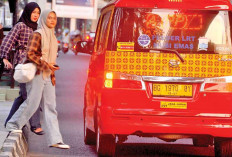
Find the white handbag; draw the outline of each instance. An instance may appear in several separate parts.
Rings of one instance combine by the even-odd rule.
[[[25,83],[29,82],[34,78],[37,68],[36,69],[36,64],[32,63],[28,63],[24,64],[18,64],[15,68],[14,76],[13,76],[16,81],[20,83]]]

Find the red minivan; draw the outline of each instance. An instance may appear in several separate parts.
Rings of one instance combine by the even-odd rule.
[[[232,19],[232,6],[229,0],[116,0],[102,9],[96,32],[96,36],[93,48],[84,42],[78,44],[82,52],[93,51],[90,62],[84,98],[84,139],[86,144],[96,144],[97,151],[100,156],[113,156],[115,152],[115,147],[118,142],[124,142],[128,135],[134,135],[159,138],[165,141],[173,141],[184,138],[192,138],[194,146],[206,147],[214,145],[215,151],[215,156],[226,157],[232,156],[232,41]]]

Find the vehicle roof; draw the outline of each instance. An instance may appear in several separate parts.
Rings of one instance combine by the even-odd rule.
[[[109,5],[115,5],[115,7],[121,7],[140,8],[158,8],[177,9],[198,9],[217,10],[232,10],[232,8],[230,0],[116,0]]]

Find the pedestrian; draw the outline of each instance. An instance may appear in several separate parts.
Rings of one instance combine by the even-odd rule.
[[[1,23],[0,26],[0,46],[4,37],[3,31],[3,27]]]
[[[31,62],[35,63],[37,67],[37,71],[35,76],[33,80],[25,84],[28,92],[28,97],[8,122],[6,127],[9,131],[20,132],[22,128],[28,120],[35,112],[37,107],[41,104],[43,112],[43,116],[45,127],[44,127],[48,143],[48,146],[53,147],[64,149],[68,149],[71,147],[63,143],[62,137],[60,132],[59,127],[57,116],[56,106],[55,83],[55,76],[54,72],[60,68],[56,64],[58,46],[56,37],[54,33],[54,29],[56,25],[57,21],[57,17],[55,12],[51,10],[46,10],[42,12],[39,25],[39,29],[32,34],[30,38],[28,43],[27,54],[27,62]]]
[[[22,63],[25,59],[26,55],[26,47],[28,43],[29,36],[37,29],[37,22],[39,18],[41,10],[38,4],[34,2],[31,2],[26,5],[20,18],[16,25],[15,25],[3,40],[0,50],[1,54],[0,53],[0,58],[2,58],[5,66],[5,68],[9,69],[13,68],[16,64]],[[8,121],[18,109],[19,107],[26,99],[27,98],[26,85],[25,83],[19,83],[20,90],[19,95],[15,100],[13,104],[9,114],[6,120],[5,124],[5,126]],[[38,135],[42,135],[44,133],[41,127],[40,120],[40,111],[39,106],[35,114],[30,118],[31,131]],[[11,51],[14,46],[15,48],[14,59],[15,65],[14,65],[8,61],[10,56]]]
[[[0,58],[0,81],[1,79],[1,78],[4,68],[3,60],[4,59]],[[0,26],[0,46],[4,37],[3,31],[3,27],[1,23]]]

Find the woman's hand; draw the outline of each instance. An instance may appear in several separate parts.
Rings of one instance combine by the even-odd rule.
[[[3,59],[4,64],[6,69],[12,69],[13,67],[11,63],[6,59]]]
[[[49,66],[50,68],[53,72],[60,69],[59,66],[55,65],[55,63],[50,63]]]

